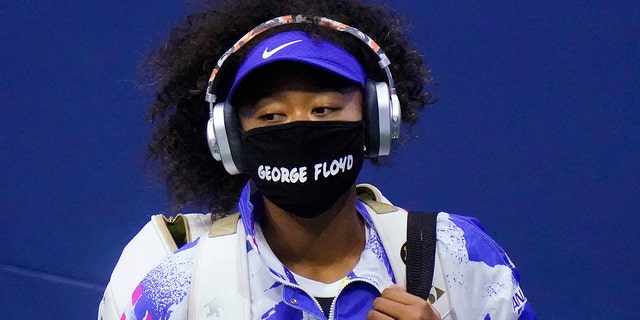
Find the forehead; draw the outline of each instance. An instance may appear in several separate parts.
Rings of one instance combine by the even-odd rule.
[[[274,95],[282,91],[291,90],[315,92],[326,91],[337,91],[341,92],[354,87],[360,87],[360,84],[319,68],[298,62],[283,61],[281,62],[275,62],[259,68],[255,70],[245,77],[239,85],[233,97],[231,103],[236,106],[249,106],[254,104],[258,100],[265,97]]]

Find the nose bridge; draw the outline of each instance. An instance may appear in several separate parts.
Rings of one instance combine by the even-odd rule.
[[[297,104],[293,106],[292,111],[289,117],[289,121],[291,122],[298,121],[307,121],[312,120],[310,110],[304,106]]]

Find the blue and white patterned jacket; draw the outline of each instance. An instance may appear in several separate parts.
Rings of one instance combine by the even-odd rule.
[[[326,319],[317,301],[298,284],[292,272],[283,265],[270,250],[256,221],[261,210],[254,210],[251,188],[249,184],[243,190],[238,207],[241,219],[229,217],[227,231],[204,234],[168,256],[148,273],[135,287],[124,305],[104,307],[100,309],[113,309],[119,320],[146,319]],[[436,265],[430,299],[444,319],[535,319],[534,312],[519,286],[519,276],[515,267],[506,254],[485,232],[476,219],[440,212],[437,219]],[[375,187],[366,185],[375,195],[376,203],[358,201],[357,210],[364,219],[368,237],[359,262],[340,284],[340,291],[331,308],[329,319],[364,319],[373,301],[383,289],[394,283],[404,284],[404,266],[400,260],[400,248],[406,238],[406,211],[391,206]],[[102,310],[99,318],[109,319]]]

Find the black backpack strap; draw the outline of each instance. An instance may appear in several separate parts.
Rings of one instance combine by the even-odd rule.
[[[431,212],[409,212],[407,219],[407,239],[406,258],[407,292],[421,297],[427,301],[431,289],[435,262],[436,236],[436,225],[437,213]]]

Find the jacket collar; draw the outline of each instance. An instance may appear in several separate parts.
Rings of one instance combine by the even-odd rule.
[[[258,221],[262,212],[262,195],[253,188],[251,181],[243,188],[238,205],[239,212],[247,235],[247,239],[252,249],[257,251],[262,261],[275,279],[284,284],[298,286],[292,272],[278,260],[269,247],[261,232]],[[395,282],[388,258],[370,215],[363,203],[359,199],[356,204],[357,211],[365,221],[368,237],[359,261],[352,271],[346,278],[345,285],[352,281],[362,280],[372,284],[380,290]]]

